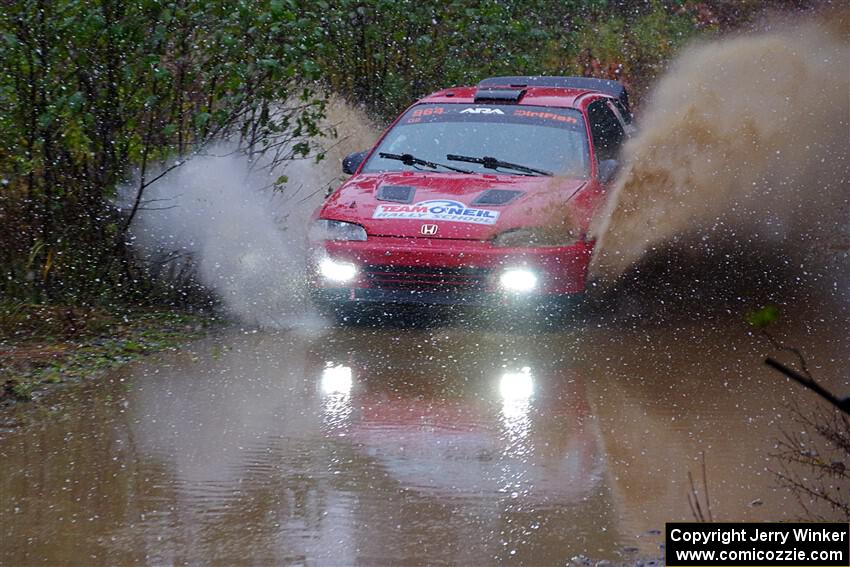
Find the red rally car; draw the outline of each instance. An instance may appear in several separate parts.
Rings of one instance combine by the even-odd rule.
[[[420,99],[399,116],[371,150],[349,155],[343,162],[343,172],[353,175],[317,209],[309,229],[311,286],[314,298],[321,306],[336,308],[369,303],[402,304],[498,305],[564,311],[583,295],[594,239],[587,234],[591,218],[605,199],[606,187],[618,168],[617,155],[632,121],[627,92],[619,82],[578,77],[518,76],[489,78],[472,87],[449,88]]]

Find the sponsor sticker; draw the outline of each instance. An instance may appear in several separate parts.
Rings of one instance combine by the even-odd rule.
[[[373,215],[372,219],[402,219],[425,220],[436,220],[488,225],[495,224],[499,216],[499,211],[470,207],[459,202],[450,200],[429,200],[411,204],[379,204]]]
[[[502,115],[505,113],[503,111],[497,108],[479,107],[472,108],[466,108],[459,113],[464,114],[497,114]]]
[[[522,109],[518,109],[513,112],[514,116],[519,116],[531,118],[537,118],[545,120],[552,120],[572,124],[577,124],[578,120],[574,117],[545,111],[534,111]]]

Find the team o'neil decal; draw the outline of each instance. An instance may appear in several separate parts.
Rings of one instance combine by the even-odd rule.
[[[423,201],[413,204],[378,204],[372,218],[377,219],[400,219],[435,220],[459,222],[488,225],[495,224],[499,216],[499,211],[469,207],[460,202],[440,199]]]

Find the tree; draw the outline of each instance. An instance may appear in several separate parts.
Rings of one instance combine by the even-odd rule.
[[[0,233],[5,293],[37,299],[94,298],[126,275],[118,268],[126,265],[125,234],[144,202],[145,188],[216,138],[234,139],[250,155],[272,151],[278,160],[308,153],[324,103],[305,87],[317,78],[317,67],[308,58],[320,36],[313,22],[298,18],[292,3],[276,1],[145,0],[129,3],[117,0],[26,0],[6,3],[0,19],[0,101],[11,110],[0,118],[0,130],[7,141],[0,154],[0,177],[3,181],[0,217],[11,220]],[[136,195],[128,211],[117,211],[114,205],[115,189],[129,178],[136,171]],[[152,176],[153,165],[178,158],[165,168]]]

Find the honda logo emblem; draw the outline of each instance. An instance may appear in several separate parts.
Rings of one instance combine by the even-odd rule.
[[[422,235],[435,235],[438,230],[438,225],[434,224],[423,224],[420,231]]]

